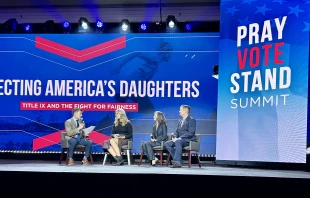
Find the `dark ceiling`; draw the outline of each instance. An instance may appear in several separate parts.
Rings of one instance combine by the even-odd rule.
[[[48,20],[53,20],[57,23],[60,23],[64,21],[77,22],[80,17],[86,17],[91,23],[99,19],[105,22],[118,22],[123,19],[127,19],[132,22],[143,22],[141,21],[157,22],[161,20],[162,17],[163,21],[168,15],[175,15],[178,21],[218,21],[220,13],[219,8],[220,0],[195,0],[191,1],[187,0],[162,0],[162,14],[160,14],[159,4],[160,0],[6,0],[8,1],[0,0],[0,23],[3,23],[10,18],[16,18],[19,23],[43,23]]]

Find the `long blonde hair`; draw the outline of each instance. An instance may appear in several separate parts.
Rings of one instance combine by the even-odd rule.
[[[114,125],[117,126],[118,126],[119,122],[122,126],[124,126],[129,122],[130,122],[127,117],[125,111],[122,109],[117,109],[115,112],[115,118]],[[117,114],[121,115],[120,116],[120,118],[118,121]]]

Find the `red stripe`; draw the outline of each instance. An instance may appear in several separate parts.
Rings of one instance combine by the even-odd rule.
[[[38,48],[54,54],[79,62],[79,55],[80,51],[66,46],[49,40],[43,38],[38,36],[36,36],[36,39],[35,46]]]
[[[98,144],[102,145],[104,141],[110,139],[110,136],[105,135],[95,131],[92,132],[92,134],[91,132],[89,137],[92,141],[93,142],[97,144]]]
[[[80,54],[81,56],[81,60],[82,62],[99,56],[115,51],[126,47],[126,37],[124,36],[117,38],[110,41],[105,42],[95,46],[82,50]]]
[[[33,150],[38,150],[52,145],[57,144],[61,141],[61,135],[60,133],[65,130],[63,130],[51,134],[40,137],[33,140]]]
[[[65,131],[66,130],[63,130],[55,132],[54,133],[37,138],[33,140],[33,151],[48,147],[61,142],[61,135],[60,133]],[[102,143],[106,140],[110,139],[110,137],[108,136],[95,131],[94,130],[91,134],[90,132],[90,140],[95,143],[98,144],[102,145]],[[60,149],[60,144],[59,147]]]
[[[126,36],[124,36],[105,42],[89,48],[82,50],[77,50],[61,44],[43,38],[38,36],[36,36],[36,42],[35,46],[38,48],[57,55],[73,60],[79,62],[83,62],[97,57],[126,47]]]

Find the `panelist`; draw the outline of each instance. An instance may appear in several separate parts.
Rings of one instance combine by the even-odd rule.
[[[65,129],[67,133],[65,138],[68,139],[69,145],[69,160],[68,165],[73,165],[74,163],[73,156],[74,150],[77,145],[81,145],[85,146],[85,154],[82,161],[83,165],[87,165],[88,163],[88,158],[90,154],[92,146],[92,141],[88,140],[88,137],[85,136],[83,130],[81,130],[85,128],[85,124],[82,118],[82,109],[78,108],[73,108],[72,113],[73,117],[65,121]]]
[[[121,150],[122,146],[127,145],[128,145],[128,141],[133,138],[132,137],[133,129],[131,124],[126,115],[125,111],[122,109],[117,109],[115,112],[115,119],[114,123],[112,127],[111,139],[104,142],[103,147],[105,149],[107,149],[117,162],[115,165],[117,166],[125,164],[124,163],[124,161],[121,155]]]
[[[171,155],[174,161],[171,167],[172,168],[181,168],[182,166],[181,161],[182,153],[182,149],[187,146],[189,146],[189,142],[192,141],[196,141],[196,135],[195,137],[196,127],[196,120],[192,117],[189,115],[190,111],[190,106],[186,105],[182,105],[181,104],[179,113],[182,118],[179,120],[177,129],[176,130],[176,136],[171,138],[173,139],[171,140],[166,142],[165,145],[166,148]]]
[[[162,141],[165,141],[167,138],[167,126],[165,117],[163,113],[159,111],[156,111],[154,114],[154,118],[155,124],[153,127],[153,131],[151,135],[151,141],[146,143],[142,144],[142,147],[147,156],[148,159],[151,160],[151,165],[154,166],[158,163],[159,159],[154,156],[153,150],[153,147],[158,146],[160,146]]]

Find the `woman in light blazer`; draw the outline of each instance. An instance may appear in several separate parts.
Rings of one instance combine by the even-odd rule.
[[[147,156],[149,160],[152,160],[152,166],[154,166],[158,163],[159,159],[155,157],[153,151],[153,147],[162,145],[161,144],[161,141],[163,141],[167,140],[167,126],[165,117],[163,113],[159,111],[156,111],[154,114],[154,118],[155,124],[153,127],[153,131],[151,137],[151,141],[146,143],[142,144],[142,147]]]

